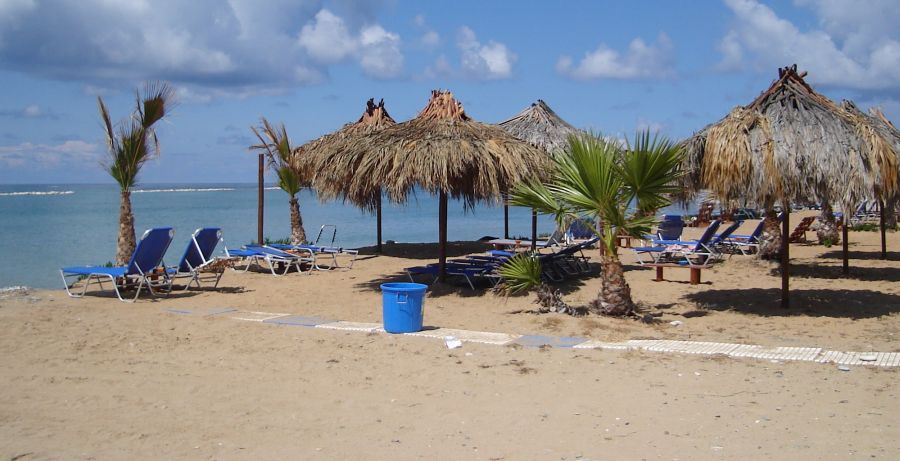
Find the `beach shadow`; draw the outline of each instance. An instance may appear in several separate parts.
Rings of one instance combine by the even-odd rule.
[[[881,254],[880,250],[876,251],[860,251],[854,250],[852,251],[848,251],[848,259],[852,261],[853,259],[864,260],[881,260]],[[818,257],[825,259],[830,259],[843,260],[843,253],[841,249],[825,252]],[[894,251],[887,251],[886,256],[888,261],[900,261],[900,252]]]
[[[892,267],[854,267],[851,261],[849,269],[849,274],[843,274],[842,266],[793,263],[790,266],[790,276],[800,278],[841,279],[848,279],[866,281],[888,281],[895,282],[900,281],[900,268]],[[770,269],[770,275],[780,277],[780,271],[778,268]]]
[[[768,317],[808,316],[856,319],[876,318],[895,313],[900,312],[900,296],[869,290],[839,290],[827,289],[805,290],[790,290],[791,307],[787,309],[780,308],[781,290],[777,288],[764,289],[753,288],[751,289],[733,289],[711,290],[687,294],[683,298],[705,309],[717,311],[731,311]]]
[[[360,256],[382,256],[403,258],[408,259],[437,260],[439,257],[439,247],[438,243],[395,243],[391,244],[384,244],[382,253],[376,253],[376,247],[372,246],[359,248],[359,252]],[[447,257],[459,257],[471,254],[484,253],[494,247],[483,242],[461,241],[447,242]]]

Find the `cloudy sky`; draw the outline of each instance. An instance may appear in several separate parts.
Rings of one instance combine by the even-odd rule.
[[[900,118],[900,3],[895,0],[804,0],[765,2],[756,0],[501,2],[458,0],[453,2],[270,0],[0,0],[0,183],[99,183],[112,181],[100,168],[105,149],[95,99],[102,96],[116,120],[125,117],[133,106],[135,89],[148,80],[166,80],[178,89],[178,107],[159,131],[162,156],[144,169],[142,182],[253,182],[256,157],[246,150],[253,140],[250,128],[263,116],[286,125],[293,142],[298,145],[358,118],[368,98],[384,99],[389,112],[399,121],[413,117],[425,104],[432,88],[451,89],[477,121],[500,122],[542,98],[573,125],[620,137],[646,127],[678,139],[720,118],[736,105],[748,103],[777,77],[777,68],[796,63],[816,89],[834,100],[853,99],[863,108],[880,107],[895,124]]]

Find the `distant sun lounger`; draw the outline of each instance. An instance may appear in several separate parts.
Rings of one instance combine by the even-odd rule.
[[[243,272],[247,272],[252,265],[263,267],[263,261],[266,268],[275,276],[282,276],[287,274],[292,267],[295,267],[299,273],[304,272],[301,265],[305,263],[312,265],[315,260],[312,252],[302,255],[290,253],[268,246],[250,244],[241,249],[226,249],[226,254],[230,257],[240,258],[244,260],[245,266]],[[307,272],[312,272],[310,268]]]

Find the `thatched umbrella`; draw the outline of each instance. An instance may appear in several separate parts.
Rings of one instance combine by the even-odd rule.
[[[779,77],[769,88],[747,106],[739,106],[720,121],[708,126],[683,142],[686,153],[686,185],[689,190],[709,189],[722,201],[733,203],[743,199],[767,206],[779,201],[788,214],[792,201],[809,201],[840,204],[844,210],[851,210],[862,199],[870,196],[876,188],[886,195],[894,194],[897,189],[897,155],[888,143],[876,141],[872,131],[856,117],[813,90],[794,67],[779,69]],[[782,226],[781,252],[782,274],[782,306],[789,306],[788,287],[789,261],[788,244],[789,219],[784,219]]]
[[[370,212],[375,211],[377,219],[376,231],[378,252],[382,252],[382,191],[380,185],[369,181],[365,174],[360,174],[359,168],[363,155],[376,155],[365,151],[348,152],[339,147],[354,138],[378,132],[396,124],[385,109],[383,99],[376,105],[373,99],[368,99],[363,115],[355,122],[346,124],[336,132],[322,136],[300,147],[306,155],[294,156],[303,160],[306,167],[311,168],[314,185],[320,200],[343,198]]]
[[[544,101],[539,99],[528,108],[509,119],[497,124],[503,129],[517,138],[528,142],[550,154],[567,148],[569,136],[581,133],[580,131],[557,115]],[[508,222],[508,205],[504,203],[504,237],[509,239]],[[536,213],[532,211],[532,237],[533,247],[536,240]]]
[[[844,100],[840,107],[848,112],[857,122],[862,135],[870,139],[873,145],[878,145],[881,151],[893,150],[894,154],[900,154],[900,133],[879,109],[871,108],[868,115],[859,110],[852,101]],[[879,201],[880,217],[881,249],[882,259],[886,259],[885,202],[893,204],[896,199],[896,195],[884,194],[877,183],[872,196]],[[847,225],[844,225],[844,252],[846,256]],[[847,262],[845,257],[845,271]],[[885,142],[888,146],[882,146]]]
[[[510,135],[498,127],[478,122],[471,119],[449,91],[434,91],[426,107],[414,119],[362,136],[348,137],[333,149],[358,160],[353,181],[358,182],[361,190],[373,190],[381,186],[391,201],[404,204],[417,186],[429,192],[439,194],[439,208],[440,274],[445,274],[447,206],[448,197],[462,198],[469,207],[480,201],[498,201],[511,186],[543,168],[547,163],[546,155],[540,150]],[[347,196],[359,205],[358,197]]]

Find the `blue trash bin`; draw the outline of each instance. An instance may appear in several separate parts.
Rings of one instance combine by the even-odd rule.
[[[392,333],[405,333],[422,331],[423,321],[424,298],[427,286],[419,283],[386,283],[381,285],[383,296],[383,322],[385,331]]]

